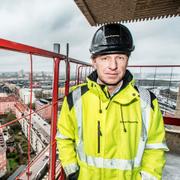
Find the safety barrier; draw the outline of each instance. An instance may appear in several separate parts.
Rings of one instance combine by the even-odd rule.
[[[33,64],[33,58],[40,57],[48,58],[48,60],[53,60],[53,64],[54,68],[53,73],[53,83],[52,102],[51,104],[52,108],[51,124],[50,133],[50,148],[49,153],[50,151],[49,157],[50,161],[49,162],[49,179],[53,180],[57,176],[55,168],[56,166],[56,143],[55,139],[56,133],[56,129],[58,110],[58,105],[59,99],[62,99],[58,96],[59,82],[60,78],[59,76],[61,72],[60,66],[60,62],[65,62],[65,66],[64,69],[66,69],[66,77],[64,77],[65,91],[63,95],[67,95],[68,94],[71,81],[70,72],[71,74],[70,68],[71,64],[75,64],[77,67],[82,65],[85,66],[89,67],[91,65],[75,59],[69,58],[68,54],[69,48],[68,44],[67,47],[67,55],[64,55],[60,54],[60,45],[58,44],[54,44],[54,52],[48,51],[30,46],[10,41],[4,39],[0,39],[0,48],[6,50],[13,51],[21,53],[28,54],[30,63],[29,64],[30,69],[29,78],[30,100],[29,108],[27,107],[26,111],[18,111],[20,114],[21,112],[20,117],[8,123],[1,126],[0,127],[1,128],[12,124],[17,121],[23,121],[23,122],[27,121],[28,123],[27,127],[28,127],[27,133],[28,141],[28,160],[27,167],[24,171],[26,172],[27,178],[28,180],[31,179],[32,175],[32,171],[29,169],[32,167],[31,158],[31,144],[30,144],[32,136],[31,131],[33,125],[32,123],[35,113],[37,113],[43,109],[43,108],[38,110],[37,112],[33,110],[33,106],[32,108],[33,102],[33,76]],[[21,101],[23,100],[18,97],[17,96],[17,101]],[[61,175],[60,179],[64,178],[63,177],[63,173],[61,171]],[[26,113],[24,116],[24,112]],[[59,168],[59,172],[60,174],[60,170]],[[19,178],[21,177],[17,177],[17,179]],[[44,107],[47,108],[48,106]]]
[[[178,125],[179,123],[178,118],[180,118],[180,69],[180,65],[136,65],[138,66],[132,65],[134,66],[129,66],[129,68],[134,75],[136,80],[136,83],[138,86],[142,86],[150,90],[155,94],[158,99],[160,106],[161,109],[163,113],[164,119],[166,124],[171,124],[172,122],[173,121],[173,124]],[[173,119],[171,122],[170,119]]]
[[[29,107],[25,106],[21,108],[19,104],[23,104],[21,99],[19,97],[17,92],[15,92],[18,104],[14,106],[19,109],[19,118],[16,119],[6,124],[0,126],[1,129],[12,124],[18,121],[28,122],[28,128],[27,132],[28,136],[28,160],[27,167],[24,171],[26,172],[27,180],[31,179],[32,175],[31,169],[33,164],[38,160],[39,160],[41,155],[36,159],[31,160],[31,130],[33,126],[34,119],[40,118],[38,113],[49,107],[53,107],[52,108],[50,135],[49,162],[49,179],[54,180],[59,173],[59,179],[62,180],[64,179],[64,174],[62,168],[60,169],[59,165],[56,164],[57,161],[56,156],[56,140],[55,142],[57,120],[59,104],[62,100],[64,96],[68,94],[71,86],[76,85],[83,82],[89,73],[93,70],[92,66],[88,63],[83,62],[69,57],[69,46],[67,43],[67,50],[66,55],[60,54],[60,44],[54,44],[54,52],[48,51],[30,46],[10,41],[4,39],[0,39],[0,48],[6,50],[13,51],[26,54],[29,56],[29,79],[26,83],[29,85],[30,93],[30,102]],[[170,65],[164,66],[130,66],[128,67],[134,75],[137,83],[137,85],[143,86],[153,91],[161,102],[161,107],[163,108],[164,118],[165,124],[180,126],[179,119],[175,115],[176,109],[178,115],[178,107],[174,106],[179,103],[180,105],[180,95],[177,90],[180,86],[178,78],[179,78],[178,71],[179,65],[174,66]],[[35,86],[34,79],[35,78],[33,66],[35,64],[39,61],[34,62],[37,56],[47,58],[53,62],[53,79],[52,90],[52,102],[44,107],[37,110],[33,110],[33,87]],[[41,167],[43,171],[47,167],[45,165]],[[176,90],[174,94],[173,91],[174,86]],[[44,74],[44,80],[46,77]],[[63,66],[59,66],[63,64],[64,62]],[[169,72],[166,70],[169,69]],[[58,170],[55,168],[58,167]],[[161,71],[163,68],[163,72]],[[36,177],[38,176],[36,173]],[[11,81],[10,79],[7,80]]]

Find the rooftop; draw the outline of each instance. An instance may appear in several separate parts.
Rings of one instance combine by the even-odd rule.
[[[17,98],[15,96],[11,95],[7,97],[0,97],[0,102],[13,102],[17,101]]]
[[[93,26],[107,23],[128,22],[140,21],[145,20],[169,17],[174,16],[179,16],[180,14],[180,0],[157,0],[159,1],[151,0],[110,0],[112,1],[106,0],[74,0],[78,7],[91,25]]]

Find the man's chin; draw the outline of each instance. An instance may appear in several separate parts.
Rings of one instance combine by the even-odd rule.
[[[104,85],[111,86],[116,86],[120,83],[119,82],[117,83],[107,83]]]
[[[117,86],[120,82],[122,80],[116,82],[106,81],[102,81],[104,85],[111,86]]]

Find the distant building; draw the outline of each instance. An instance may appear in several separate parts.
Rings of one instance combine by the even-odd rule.
[[[17,100],[15,96],[11,95],[10,96],[6,96],[0,97],[0,114],[5,114],[5,113],[10,111],[10,110],[14,112],[15,112],[15,106],[14,106]]]
[[[17,102],[15,105],[16,110],[15,115],[16,113],[16,118],[20,118],[25,114],[23,113],[27,110],[28,112],[28,107],[22,103],[21,102]]]
[[[65,96],[65,87],[61,87],[57,90],[59,90],[59,96],[61,97]]]
[[[0,97],[7,97],[7,93],[0,92]]]
[[[35,113],[33,113],[31,117],[32,119],[31,138],[30,143],[31,141],[31,145],[34,151],[37,153],[41,152],[45,147],[45,145],[49,144],[49,134],[46,133],[44,134],[47,134],[47,137],[42,137],[42,131],[44,132],[44,128],[47,128],[48,123],[44,121],[40,116]],[[28,121],[30,117],[31,116],[27,116],[30,112],[29,108],[26,107],[23,103],[19,102],[15,104],[16,108],[16,117],[19,118],[23,118],[19,121],[20,125],[21,123],[22,131],[27,138],[28,136],[29,125]],[[43,125],[43,129],[42,127]]]
[[[25,104],[29,104],[30,102],[30,96],[31,94],[30,89],[26,88],[23,88],[19,90],[19,93],[20,97],[24,103]],[[33,91],[32,93],[32,103],[36,102],[35,101],[35,96]]]
[[[41,99],[35,102],[35,108],[38,114],[44,119],[50,121],[51,117],[52,110],[50,109],[52,109],[52,105],[51,105],[50,101],[49,101],[45,99]]]
[[[16,84],[9,83],[5,83],[5,87],[7,87],[11,92],[15,92],[16,86]]]
[[[46,90],[48,89],[42,91],[43,98],[47,98],[52,96],[52,89]]]
[[[6,154],[6,147],[3,135],[3,131],[4,130],[0,129],[0,178],[5,175],[7,170],[6,165],[7,165]]]

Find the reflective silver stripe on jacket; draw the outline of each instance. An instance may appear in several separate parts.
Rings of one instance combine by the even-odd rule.
[[[78,88],[74,91],[73,90],[72,96],[74,105],[75,111],[77,117],[78,131],[78,135],[80,142],[79,140],[79,144],[83,139],[82,130],[82,121],[83,123],[82,118],[82,106],[81,93],[81,89],[80,87]]]
[[[143,88],[139,87],[138,86],[138,90],[140,95],[140,99],[142,115],[142,128],[140,140],[139,142],[137,154],[135,158],[134,165],[135,167],[139,167],[141,164],[141,162],[144,150],[146,145],[147,137],[147,133],[149,125],[150,111],[151,107],[150,102],[151,104],[150,93],[148,92],[149,91]]]
[[[147,172],[143,171],[141,171],[142,180],[158,180],[158,178],[157,178],[151,174]]]
[[[88,164],[89,165],[94,166],[100,168],[109,168],[113,169],[130,170],[134,168],[132,167],[138,167],[141,165],[141,161],[142,157],[145,147],[147,139],[147,133],[150,114],[150,95],[148,91],[141,88],[138,88],[140,95],[141,100],[142,118],[142,129],[140,141],[138,147],[137,155],[136,155],[135,159],[130,160],[122,159],[107,159],[100,157],[87,156],[84,151],[83,141],[82,118],[82,105],[81,92],[81,88],[77,88],[73,93],[73,100],[78,126],[78,133],[79,141],[77,145],[77,152],[80,159],[82,161]]]
[[[57,130],[56,137],[56,138],[63,139],[69,139],[69,138],[65,136],[58,131]]]
[[[79,166],[78,165],[74,163],[75,164],[70,164],[67,166],[65,166],[63,167],[66,175],[67,176],[77,171],[78,169],[79,171]]]
[[[146,149],[162,149],[166,151],[170,151],[169,150],[166,143],[154,143],[152,144],[146,144],[145,150]]]
[[[85,162],[90,166],[94,166],[98,168],[106,168],[115,169],[128,170],[132,170],[133,168],[133,164],[134,164],[133,160],[117,159],[107,159],[100,157],[87,156],[84,152],[79,153],[79,149],[78,151],[78,155],[81,161]]]

